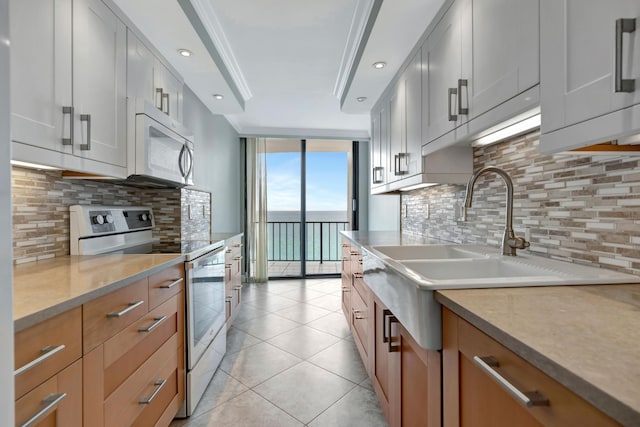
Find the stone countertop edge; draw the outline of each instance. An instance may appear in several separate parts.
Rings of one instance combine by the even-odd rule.
[[[640,419],[640,412],[619,401],[614,397],[598,388],[572,372],[495,326],[491,323],[435,290],[434,295],[435,300],[472,325],[501,344],[526,361],[604,413],[623,425],[636,425]],[[446,290],[450,292],[454,290]]]
[[[212,236],[212,240],[216,241],[220,241],[221,240],[226,242],[228,240],[235,238],[244,234],[243,232],[222,232],[218,233],[213,233]]]
[[[142,270],[135,274],[74,297],[18,319],[14,319],[14,333],[18,332],[32,326],[49,319],[57,315],[70,310],[90,301],[127,286],[141,279],[171,266],[185,261],[185,257],[177,254],[175,258],[155,266],[149,269]]]

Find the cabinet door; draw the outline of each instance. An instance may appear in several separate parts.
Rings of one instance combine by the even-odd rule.
[[[457,102],[457,94],[450,94],[451,89],[457,91],[458,81],[461,77],[461,51],[462,47],[461,18],[460,10],[463,2],[456,1],[442,18],[428,38],[422,48],[423,74],[422,79],[422,91],[424,111],[422,124],[423,128],[423,142],[429,142],[455,129],[458,123]]]
[[[389,178],[392,173],[389,167],[390,148],[389,143],[389,109],[387,104],[383,104],[380,110],[380,166],[383,168],[382,173],[382,183],[386,183],[389,182]]]
[[[150,103],[158,106],[155,97],[155,91],[154,80],[156,59],[152,52],[136,36],[131,30],[127,30],[127,96],[133,98],[140,98]]]
[[[155,84],[156,90],[161,89],[163,96],[161,106],[161,110],[166,114],[176,120],[181,121],[182,115],[182,107],[183,85],[181,81],[175,76],[158,60],[156,60],[156,65]]]
[[[106,5],[99,0],[75,0],[73,10],[73,88],[76,122],[74,154],[83,157],[119,166],[126,166],[126,61],[127,57],[126,34],[126,27]]]
[[[372,384],[376,393],[381,407],[389,423],[392,427],[398,425],[399,419],[399,414],[393,404],[399,400],[400,386],[400,379],[397,371],[393,368],[398,366],[397,360],[400,353],[393,350],[389,343],[390,330],[392,326],[390,323],[392,315],[378,299],[374,297],[372,312],[374,317],[373,332],[374,337],[373,358],[371,377]]]
[[[459,95],[462,107],[469,107],[469,113],[467,119],[471,119],[506,101],[527,89],[539,83],[539,0],[476,0],[464,2],[468,5],[463,8],[462,35],[463,33],[462,78],[467,80],[467,86],[459,85],[463,93]]]
[[[72,153],[71,145],[63,145],[63,138],[71,138],[71,113],[63,113],[63,107],[72,107],[72,38],[71,27],[72,9],[71,0],[12,0],[10,4],[11,36],[11,140],[61,152]]]
[[[389,99],[389,156],[389,172],[387,182],[394,182],[403,177],[399,170],[398,157],[400,153],[406,153],[406,135],[405,112],[405,85],[402,79],[397,84],[395,89]]]
[[[555,130],[640,103],[640,88],[637,81],[640,76],[640,20],[640,3],[636,0],[613,0],[604,2],[595,0],[541,0],[541,72],[543,79],[541,86],[541,105],[544,112],[542,127],[544,133]],[[616,20],[620,18],[635,18],[637,30],[633,33],[623,34],[621,46],[622,64],[620,71],[623,78],[635,80],[635,90],[630,92],[615,92],[616,66]]]
[[[371,186],[375,187],[383,183],[383,175],[384,169],[380,169],[382,166],[380,149],[381,151],[381,141],[380,128],[381,124],[380,119],[380,110],[375,110],[371,112],[371,133],[370,152],[371,174]]]
[[[411,62],[403,75],[404,79],[405,95],[405,126],[406,130],[405,145],[405,149],[408,154],[408,176],[416,175],[422,172],[422,157],[421,153],[422,139],[422,70],[421,51],[418,51]]]

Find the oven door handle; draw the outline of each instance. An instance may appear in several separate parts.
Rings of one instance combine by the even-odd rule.
[[[186,270],[191,270],[200,266],[204,264],[209,259],[214,257],[221,256],[222,260],[221,264],[224,264],[224,247],[221,247],[192,261],[185,262],[185,266]]]

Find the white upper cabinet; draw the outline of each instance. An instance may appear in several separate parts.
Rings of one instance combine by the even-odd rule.
[[[422,47],[422,87],[424,111],[422,115],[422,134],[423,142],[429,142],[455,129],[459,122],[457,108],[458,96],[457,91],[458,81],[461,77],[462,65],[462,18],[461,9],[463,1],[459,0],[455,2],[439,22],[431,33]]]
[[[64,153],[73,153],[71,124],[74,119],[72,111],[72,31],[71,27],[72,9],[71,0],[13,0],[10,5],[11,41],[11,137],[14,141]]]
[[[466,81],[466,86],[460,85],[462,92],[459,96],[459,105],[469,110],[467,119],[472,119],[540,83],[539,62],[539,0],[467,0],[463,9],[462,28],[463,39],[462,66],[462,79]]]
[[[175,76],[133,32],[129,29],[128,34],[128,86],[127,93],[129,97],[143,99],[174,119],[181,123],[182,119],[183,81]]]
[[[99,0],[74,0],[73,41],[73,94],[75,111],[77,115],[75,135],[80,149],[78,155],[91,159],[126,167],[126,64],[127,59],[126,36],[126,27],[108,7]]]
[[[13,0],[11,4],[11,79],[12,139],[14,143],[14,159],[47,164],[67,169],[123,176],[126,161],[126,27],[100,0]]]
[[[537,96],[514,102],[513,108],[507,107],[479,120],[473,120],[511,100],[539,83],[539,0],[456,0],[431,32],[422,47],[423,75],[422,83],[423,101],[423,142],[428,143],[456,130],[446,138],[450,141],[462,140],[537,105]]]
[[[373,110],[371,114],[371,132],[370,153],[371,175],[371,187],[373,188],[384,183],[384,174],[385,169],[382,165],[381,158],[381,153],[380,114],[379,110]]]
[[[541,7],[541,92],[542,128],[541,151],[551,152],[574,148],[629,134],[640,132],[640,113],[637,107],[640,103],[640,37],[640,2],[636,0],[542,0]]]
[[[422,172],[422,155],[421,153],[422,141],[422,70],[421,51],[419,50],[413,58],[401,78],[404,82],[405,96],[405,150],[408,156],[408,175],[412,176]]]
[[[406,142],[405,109],[405,88],[404,81],[400,80],[393,91],[389,100],[389,147],[388,166],[389,172],[387,182],[391,182],[396,181],[404,175],[401,164],[401,157],[406,157]]]

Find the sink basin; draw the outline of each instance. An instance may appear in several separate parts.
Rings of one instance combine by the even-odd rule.
[[[530,278],[557,277],[562,276],[562,273],[543,267],[533,265],[510,258],[502,257],[496,258],[457,260],[409,261],[400,261],[403,265],[414,271],[428,280],[458,280],[462,279],[469,280],[488,279],[511,278]]]
[[[488,256],[481,252],[483,247],[475,245],[457,245],[453,244],[449,245],[444,245],[437,244],[433,245],[413,245],[391,246],[374,246],[373,249],[394,260],[413,260],[436,259],[468,259],[485,258]]]

